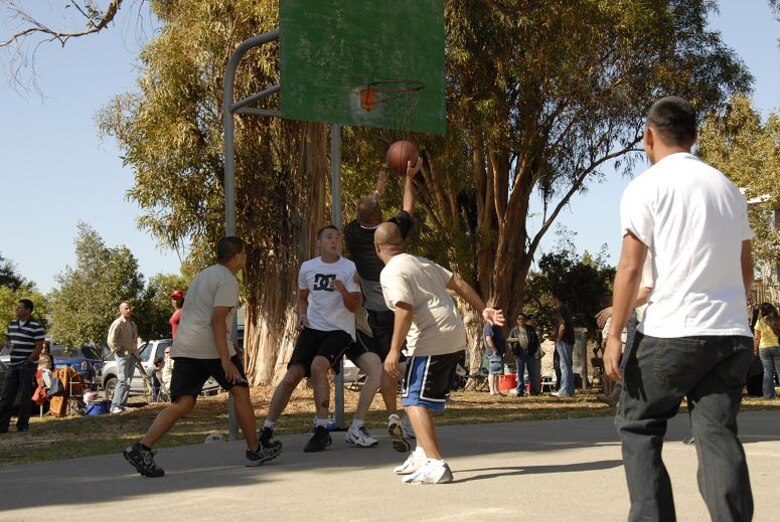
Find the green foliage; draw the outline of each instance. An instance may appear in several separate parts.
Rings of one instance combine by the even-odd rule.
[[[45,330],[47,330],[48,324],[49,303],[45,296],[36,290],[33,286],[28,284],[21,287],[15,290],[9,286],[0,285],[0,326],[4,335],[6,327],[11,320],[16,319],[15,309],[17,304],[20,299],[29,299],[34,303],[33,319],[41,323]]]
[[[15,264],[11,260],[4,258],[0,253],[0,287],[6,287],[15,291],[25,286],[35,286],[26,281],[24,277],[17,273]]]
[[[159,274],[150,278],[139,304],[134,311],[135,320],[138,326],[140,336],[145,339],[166,339],[171,337],[171,330],[168,321],[173,311],[170,293],[176,290],[186,291],[190,279],[180,275],[164,274]]]
[[[555,312],[550,302],[551,294],[556,292],[568,306],[572,313],[575,325],[587,327],[592,334],[596,331],[595,314],[608,304],[604,300],[612,295],[612,286],[616,269],[607,264],[604,251],[595,257],[586,251],[582,256],[577,254],[568,238],[564,237],[559,243],[557,250],[543,255],[538,264],[538,269],[531,272],[527,286],[525,311],[536,314],[540,319],[540,323],[548,327],[553,324]]]
[[[760,260],[776,260],[780,255],[780,231],[774,228],[773,213],[780,208],[780,116],[773,111],[764,122],[757,110],[752,107],[751,100],[745,96],[735,96],[724,111],[711,114],[703,126],[699,138],[699,156],[726,174],[736,185],[745,190],[745,196],[750,201],[749,216],[754,235],[753,246],[755,257]]]
[[[84,222],[78,224],[78,231],[75,243],[76,267],[68,267],[55,278],[59,286],[50,293],[50,315],[52,323],[51,333],[57,342],[77,346],[91,341],[100,347],[104,344],[110,324],[118,315],[118,305],[123,301],[129,301],[133,307],[140,302],[144,285],[143,276],[139,273],[137,260],[126,246],[107,247],[100,236]]]

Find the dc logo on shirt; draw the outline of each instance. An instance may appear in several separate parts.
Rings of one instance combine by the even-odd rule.
[[[334,291],[330,287],[330,283],[336,279],[336,274],[315,274],[314,278],[313,291]]]

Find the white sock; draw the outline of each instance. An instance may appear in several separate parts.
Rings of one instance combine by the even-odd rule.
[[[268,428],[272,430],[273,430],[275,426],[275,423],[276,422],[265,419],[267,420],[264,421],[263,428]]]
[[[363,427],[365,423],[363,420],[353,419],[352,423],[351,424],[350,430],[357,430],[362,427]]]
[[[425,450],[422,448],[423,447],[418,445],[415,449],[414,451],[418,456],[423,458],[427,458],[427,456]]]
[[[328,420],[327,418],[323,419],[319,418],[315,418],[315,426],[327,428],[328,424]]]

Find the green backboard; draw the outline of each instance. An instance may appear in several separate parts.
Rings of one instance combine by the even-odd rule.
[[[444,31],[444,0],[280,0],[281,50],[281,111],[284,118],[443,134],[446,130]]]

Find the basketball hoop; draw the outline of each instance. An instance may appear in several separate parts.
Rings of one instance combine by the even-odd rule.
[[[353,91],[353,114],[360,119],[367,121],[381,122],[385,125],[391,126],[401,130],[409,130],[412,119],[418,102],[425,85],[422,81],[398,79],[400,80],[388,80],[374,81]]]

